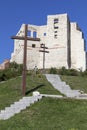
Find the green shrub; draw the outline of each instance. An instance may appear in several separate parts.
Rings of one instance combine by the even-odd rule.
[[[80,70],[80,74],[82,77],[87,76],[87,70],[83,72],[81,71]]]
[[[22,70],[23,66],[22,64],[18,65],[17,63],[13,62],[11,64],[10,62],[10,67],[7,69],[0,71],[0,81],[4,81],[9,79],[12,78],[17,77],[15,76],[20,76],[22,74]]]
[[[68,74],[68,70],[64,67],[62,67],[62,68],[58,70],[58,73],[61,75],[67,75]]]
[[[74,76],[78,76],[79,74],[79,72],[77,70],[73,69],[69,69],[68,71],[68,75]]]
[[[76,76],[80,75],[79,74],[79,72],[77,70],[73,69],[67,69],[64,67],[62,67],[62,68],[58,70],[58,74],[63,75]]]
[[[7,78],[6,74],[5,74],[1,72],[0,75],[0,82],[3,81],[5,81]]]
[[[50,74],[57,74],[57,69],[52,67],[51,67],[49,71]]]
[[[15,72],[21,73],[23,68],[23,65],[21,64],[17,64],[16,62],[12,62],[11,64],[10,62],[10,69]]]

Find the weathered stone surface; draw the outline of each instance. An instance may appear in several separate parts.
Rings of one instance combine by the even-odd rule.
[[[48,68],[54,67],[59,68],[60,68],[63,66],[65,66],[67,68],[73,68],[78,70],[82,70],[82,71],[86,70],[86,53],[84,47],[85,49],[85,42],[82,31],[81,30],[78,26],[77,23],[74,23],[70,22],[70,21],[67,14],[60,14],[56,15],[48,15],[47,18],[47,25],[39,26],[32,25],[28,24],[28,33],[29,31],[28,36],[31,37],[35,37],[34,34],[35,31],[37,35],[36,37],[40,38],[40,41],[27,41],[27,69],[34,69],[35,66],[37,66],[40,70],[43,66],[43,53],[39,52],[41,44],[44,43],[48,48],[49,53],[46,54],[45,61],[45,67]],[[21,40],[15,40],[14,43],[14,51],[11,56],[11,62],[14,61],[20,64],[21,63],[23,63],[23,54],[24,42]],[[19,36],[24,36],[24,29],[25,25],[23,24],[17,34]]]

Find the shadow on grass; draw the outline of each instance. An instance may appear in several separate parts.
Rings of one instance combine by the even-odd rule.
[[[40,87],[44,86],[44,84],[40,84],[42,85],[38,85],[38,86],[33,88],[29,90],[25,93],[27,95],[32,92],[38,89],[38,88],[42,88]]]

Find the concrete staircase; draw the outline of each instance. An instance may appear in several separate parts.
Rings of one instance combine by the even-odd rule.
[[[80,90],[72,90],[69,85],[68,86],[65,82],[61,81],[60,77],[59,76],[59,75],[50,74],[46,74],[46,77],[47,79],[54,87],[56,89],[66,96],[67,97],[72,97],[70,98],[75,97],[81,97],[81,93]],[[85,98],[87,98],[86,96]],[[84,95],[83,96],[84,98]]]
[[[8,119],[16,114],[21,112],[23,110],[27,108],[25,107],[28,107],[32,104],[40,100],[42,97],[43,96],[40,95],[36,96],[24,97],[17,102],[13,102],[15,103],[9,106],[11,107],[6,107],[5,110],[1,110],[0,113],[0,118],[1,120],[5,120]]]

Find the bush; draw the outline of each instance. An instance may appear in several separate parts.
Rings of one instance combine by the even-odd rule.
[[[16,62],[12,62],[11,64],[10,62],[10,68],[12,71],[19,72],[19,73],[22,72],[23,66],[22,64],[17,64]]]
[[[79,74],[79,72],[77,70],[73,69],[67,69],[64,67],[62,67],[62,68],[58,70],[58,74],[63,75],[74,76],[78,76]]]
[[[52,67],[51,68],[49,71],[50,74],[57,74],[57,69]]]
[[[73,69],[69,69],[68,71],[68,75],[74,76],[78,76],[79,74],[79,72],[77,70]]]
[[[83,72],[81,71],[80,70],[80,74],[82,77],[87,76],[87,70]]]
[[[58,73],[61,75],[68,75],[68,70],[64,67],[62,67],[62,68],[58,70]]]
[[[13,62],[14,63],[10,63],[10,67],[7,69],[0,71],[0,81],[4,81],[14,77],[19,76],[23,73],[22,72],[23,65],[20,64],[19,66],[17,63]]]
[[[6,74],[5,74],[1,72],[0,73],[0,82],[3,81],[5,81],[7,78]]]

